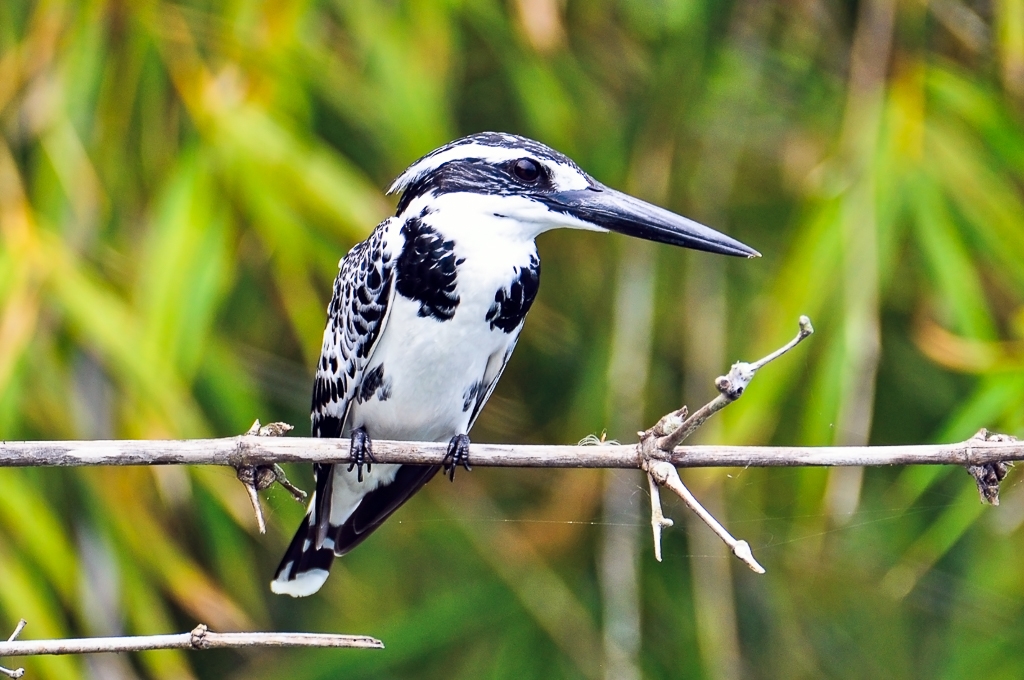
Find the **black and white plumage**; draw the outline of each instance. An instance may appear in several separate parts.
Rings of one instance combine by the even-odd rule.
[[[757,252],[707,227],[601,185],[565,156],[536,141],[509,134],[481,133],[457,140],[421,158],[394,181],[388,193],[402,192],[396,212],[343,258],[334,286],[313,393],[312,424],[313,436],[352,438],[353,453],[369,464],[372,438],[450,442],[451,470],[465,459],[470,429],[493,390],[513,350],[539,287],[540,263],[534,239],[542,232],[558,227],[621,232],[643,238],[712,252],[751,257]],[[316,592],[326,580],[331,562],[359,544],[440,469],[433,466],[362,464],[355,466],[316,465],[316,489],[305,520],[287,550],[271,587],[274,592],[301,597]]]

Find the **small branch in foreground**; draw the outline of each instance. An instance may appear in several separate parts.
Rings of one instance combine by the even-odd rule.
[[[384,649],[381,640],[368,636],[326,634],[261,632],[217,633],[210,631],[204,624],[200,624],[189,633],[163,635],[19,641],[0,642],[0,657],[132,652],[168,649],[200,650],[215,649],[234,649],[264,647],[307,647],[332,648]],[[8,672],[9,677],[22,677]]]

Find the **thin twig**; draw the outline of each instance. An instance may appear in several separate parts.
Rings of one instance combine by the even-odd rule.
[[[327,634],[262,632],[220,633],[211,632],[205,625],[201,624],[188,633],[163,635],[40,640],[0,642],[0,657],[134,652],[167,649],[201,650],[212,649],[235,649],[261,647],[308,647],[331,648],[381,649],[385,646],[380,640],[367,636]]]
[[[789,351],[814,332],[808,317],[802,315],[799,320],[799,330],[795,338],[785,345],[754,363],[736,362],[727,375],[719,377],[714,383],[720,394],[687,418],[685,406],[665,416],[651,429],[638,433],[640,440],[638,449],[642,457],[642,466],[647,471],[651,492],[651,521],[654,537],[655,558],[661,562],[661,543],[662,529],[672,523],[664,517],[658,486],[665,486],[677,494],[692,511],[696,513],[729,548],[756,573],[766,573],[762,566],[754,559],[748,543],[734,538],[699,502],[683,483],[673,464],[677,446],[714,414],[740,398],[760,368]]]
[[[21,678],[25,672],[24,668],[10,669],[0,666],[0,673],[11,678]],[[20,619],[19,622],[7,641],[9,643],[14,642],[28,623],[25,619]]]
[[[651,523],[652,527],[656,561],[662,562],[662,544],[661,539],[663,529],[674,525],[673,520],[664,516],[661,503],[660,494],[660,486],[661,484],[651,471],[647,471],[651,499],[652,511]],[[671,469],[675,472],[674,468]]]
[[[814,332],[808,316],[800,316],[799,321],[799,332],[790,342],[754,363],[738,362],[733,365],[728,374],[717,379],[715,384],[720,394],[688,418],[674,431],[669,431],[657,441],[657,447],[664,451],[672,451],[714,414],[741,397],[759,369],[793,349]]]
[[[696,513],[729,548],[739,558],[755,572],[761,574],[765,573],[764,569],[754,558],[749,545],[746,541],[735,539],[697,500],[682,482],[675,467],[664,461],[655,460],[648,463],[648,474],[658,485],[667,487],[678,495],[691,510]],[[661,517],[661,522],[665,523],[660,504],[660,497],[652,496],[652,527],[655,523],[657,517]],[[660,562],[660,530],[656,530],[655,552]]]

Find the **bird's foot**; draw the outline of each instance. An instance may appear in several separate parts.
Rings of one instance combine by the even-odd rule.
[[[443,460],[443,472],[448,475],[450,480],[454,481],[455,468],[461,464],[468,471],[472,471],[469,462],[469,450],[470,440],[467,434],[460,434],[453,437],[450,442],[445,456]]]
[[[367,474],[371,469],[371,463],[376,461],[373,455],[371,440],[364,427],[359,427],[352,431],[351,438],[350,456],[352,461],[347,469],[349,473],[355,468],[357,472],[357,478],[360,483],[363,481],[363,466],[365,465]]]

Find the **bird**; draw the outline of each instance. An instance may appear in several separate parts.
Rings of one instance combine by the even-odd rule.
[[[311,416],[313,437],[350,439],[350,465],[315,464],[315,488],[305,517],[284,555],[270,587],[274,593],[301,597],[316,593],[325,582],[334,559],[354,549],[441,469],[453,480],[457,466],[469,469],[469,432],[499,380],[519,338],[527,314],[538,293],[541,267],[535,238],[556,227],[617,233],[696,250],[742,257],[758,257],[760,253],[723,233],[599,183],[567,156],[538,141],[509,133],[483,132],[458,139],[421,157],[393,181],[386,193],[399,195],[396,211],[341,259],[333,288],[313,390]],[[449,442],[442,466],[376,464],[372,452],[372,439]]]

